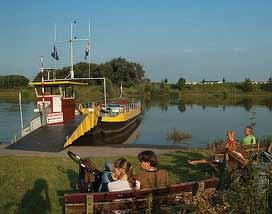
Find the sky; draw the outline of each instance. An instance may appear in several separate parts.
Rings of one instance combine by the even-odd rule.
[[[247,77],[253,80],[267,80],[272,74],[272,0],[251,1],[241,0],[166,0],[131,1],[123,0],[108,1],[104,0],[95,1],[79,0],[38,1],[34,0],[10,0],[1,2],[0,15],[0,75],[20,74],[33,78],[39,70],[40,62],[40,56],[43,56],[46,68],[69,66],[69,45],[62,43],[56,44],[60,60],[56,63],[50,55],[54,45],[54,23],[57,27],[57,40],[64,40],[70,37],[70,23],[76,20],[74,27],[74,35],[78,38],[88,38],[88,22],[91,21],[91,62],[102,63],[117,57],[123,57],[142,64],[146,72],[146,76],[155,82],[165,78],[172,83],[176,83],[180,77],[193,81],[210,80],[220,80],[224,77],[228,81],[242,81]],[[78,42],[75,46],[75,63],[84,61],[84,50],[87,42]]]

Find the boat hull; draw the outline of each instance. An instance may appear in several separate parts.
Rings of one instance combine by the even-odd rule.
[[[79,138],[75,141],[74,141],[72,145],[102,145],[117,144],[121,144],[125,142],[130,136],[138,127],[139,126],[142,119],[143,118],[139,115],[127,121],[123,122],[113,122],[115,123],[109,122],[103,122],[99,121],[96,127]]]

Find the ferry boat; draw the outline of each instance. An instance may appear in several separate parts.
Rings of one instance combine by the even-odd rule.
[[[69,78],[63,79],[50,79],[48,74],[48,79],[44,81],[44,75],[43,60],[41,57],[41,81],[28,83],[34,88],[37,99],[37,108],[33,109],[36,115],[28,125],[23,128],[12,144],[8,146],[8,149],[17,149],[48,152],[56,152],[72,145],[88,145],[121,143],[126,140],[129,136],[139,125],[141,118],[141,103],[132,99],[125,99],[107,100],[106,93],[106,80],[104,77],[100,78],[78,78],[74,76],[73,65],[73,60],[71,60],[71,68]],[[104,100],[97,102],[94,101],[87,104],[76,104],[75,99],[75,87],[79,86],[88,87],[89,84],[82,82],[91,79],[99,79],[103,80],[104,86]],[[72,49],[72,42],[77,40],[72,35],[70,41]]]

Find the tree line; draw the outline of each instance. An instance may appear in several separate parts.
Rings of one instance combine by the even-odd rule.
[[[91,63],[90,65],[88,63],[81,62],[73,66],[75,75],[75,77],[80,78],[85,78],[90,77],[94,78],[105,77],[113,83],[119,85],[122,81],[123,86],[129,87],[133,85],[141,82],[144,78],[145,72],[142,65],[138,63],[128,61],[125,59],[120,57],[112,59],[108,62],[100,64]],[[64,68],[56,70],[56,79],[63,79],[68,76],[70,71],[70,67],[64,67]],[[33,79],[36,81],[41,81],[41,72]],[[86,82],[92,83],[95,81],[89,80]],[[94,82],[100,82],[99,80]]]
[[[4,76],[0,76],[0,88],[5,89],[10,89],[15,88],[26,87],[28,85],[29,81],[29,79],[21,75],[6,75]]]

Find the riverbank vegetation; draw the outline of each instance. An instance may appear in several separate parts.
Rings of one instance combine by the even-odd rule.
[[[76,77],[85,78],[90,76],[95,78],[104,76],[107,80],[107,98],[114,98],[119,97],[122,85],[123,96],[128,97],[139,97],[147,99],[151,99],[164,96],[176,99],[182,98],[183,102],[205,103],[209,103],[210,99],[223,103],[229,103],[236,99],[249,98],[254,97],[253,102],[260,97],[272,97],[272,80],[270,77],[267,81],[256,84],[247,78],[242,82],[228,82],[224,79],[220,82],[213,82],[203,81],[198,83],[186,84],[186,78],[180,77],[176,83],[169,83],[167,77],[159,82],[152,82],[144,76],[146,72],[141,64],[135,62],[131,62],[123,58],[119,57],[104,63],[99,64],[91,63],[90,65],[82,62],[74,65],[74,69]],[[19,89],[23,91],[23,101],[27,102],[34,99],[34,92],[28,86],[29,81],[26,77],[18,75],[10,75],[6,76],[0,76],[0,100],[9,102],[12,101],[16,103]],[[90,85],[86,87],[77,89],[78,98],[77,102],[88,102],[99,99],[103,99],[103,84],[102,80],[86,80]],[[50,73],[52,77],[63,79],[68,76],[70,67],[65,67]],[[41,81],[41,72],[35,76],[34,81]]]

